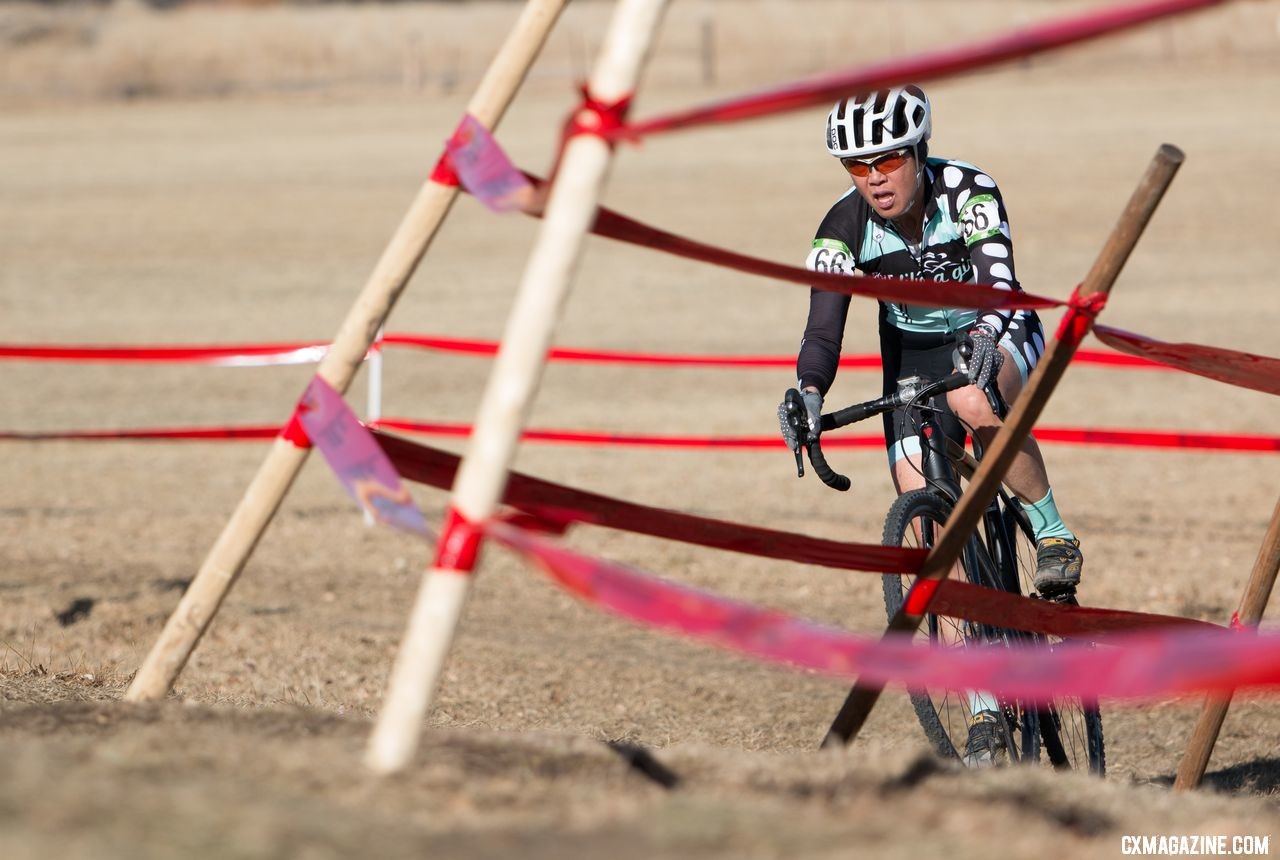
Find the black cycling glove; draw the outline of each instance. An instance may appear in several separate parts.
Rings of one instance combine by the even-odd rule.
[[[802,390],[801,394],[806,410],[809,427],[809,439],[817,438],[821,430],[821,419],[823,400],[822,395],[815,391]],[[795,453],[799,450],[800,442],[794,430],[787,419],[786,405],[784,401],[778,408],[778,414],[782,435],[789,449]]]

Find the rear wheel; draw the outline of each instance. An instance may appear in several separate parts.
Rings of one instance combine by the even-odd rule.
[[[910,692],[914,709],[924,732],[938,754],[944,757],[959,758],[965,749],[974,704],[994,702],[1000,722],[999,729],[1012,761],[1034,760],[1038,757],[1040,736],[1034,712],[1021,708],[1018,702],[977,691],[918,690]],[[886,545],[929,549],[934,545],[952,511],[951,503],[926,488],[902,494],[892,505],[886,519],[883,538]],[[1011,632],[929,613],[922,622],[916,638],[934,647],[965,647],[970,644],[1007,640]],[[994,588],[997,569],[985,547],[975,536],[969,540],[962,555],[960,569],[967,582]],[[886,609],[890,620],[900,611],[915,576],[885,573],[883,580]]]

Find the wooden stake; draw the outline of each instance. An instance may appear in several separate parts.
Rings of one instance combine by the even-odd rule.
[[[1257,626],[1263,616],[1280,568],[1280,499],[1278,501],[1233,621],[1247,628]],[[1200,784],[1231,701],[1231,694],[1210,697],[1206,701],[1178,769],[1174,789],[1182,791],[1197,788]]]
[[[308,450],[277,437],[238,506],[152,648],[125,695],[127,701],[157,700],[168,693],[275,513],[306,458]],[[345,392],[389,313],[459,193],[459,188],[429,180],[424,183],[342,324],[317,373],[337,390]],[[501,119],[567,0],[529,0],[466,109],[489,129]]]
[[[917,578],[917,588],[925,580],[938,581],[946,577],[1000,485],[1002,479],[1076,351],[1077,343],[1058,337],[1050,345],[994,439]],[[1161,145],[1089,273],[1076,293],[1085,300],[1093,296],[1106,297],[1185,157],[1175,146]],[[855,737],[878,700],[881,687],[859,681],[852,689],[824,739],[823,746],[845,745]],[[920,590],[924,598],[913,613],[905,612],[911,598],[890,622],[884,635],[914,634],[927,611],[933,591]],[[1086,333],[1093,321],[1083,314],[1079,319]]]
[[[569,140],[549,198],[539,238],[530,256],[476,420],[468,449],[455,480],[450,511],[436,565],[426,573],[393,672],[385,704],[372,736],[365,760],[371,769],[387,774],[405,767],[415,751],[422,722],[433,697],[465,603],[479,535],[469,526],[489,519],[501,498],[518,442],[538,386],[555,326],[595,212],[612,158],[612,148],[598,135],[576,135]],[[633,93],[667,0],[620,0],[588,88],[592,98],[603,104],[613,104]]]

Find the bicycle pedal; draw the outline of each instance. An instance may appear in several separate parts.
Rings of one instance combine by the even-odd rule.
[[[1079,606],[1075,585],[1070,585],[1063,588],[1037,592],[1031,596],[1036,598],[1064,605]]]

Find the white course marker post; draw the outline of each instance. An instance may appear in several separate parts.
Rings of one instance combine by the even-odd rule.
[[[384,327],[380,327],[375,337],[368,359],[369,371],[368,373],[366,423],[378,422],[382,416],[383,388],[383,345]]]
[[[368,369],[367,376],[367,402],[365,424],[374,424],[382,418],[383,364],[383,339],[385,326],[379,328],[367,358]],[[364,507],[363,520],[366,528],[376,527],[376,521],[370,509]]]
[[[388,773],[405,768],[415,752],[424,718],[438,684],[465,603],[481,535],[478,527],[494,513],[507,483],[509,469],[543,371],[546,355],[612,160],[612,146],[595,134],[576,134],[569,139],[545,211],[543,225],[527,265],[474,425],[474,430],[457,475],[434,566],[424,576],[394,668],[383,707],[364,760],[375,772]],[[588,88],[589,97],[601,105],[613,105],[630,96],[635,87],[667,0],[619,0]],[[601,113],[583,107],[576,119],[583,128],[601,128]]]
[[[127,701],[148,701],[162,698],[169,692],[292,484],[310,451],[281,436],[277,437],[237,507],[125,693]],[[346,391],[378,332],[457,197],[459,187],[432,179],[425,181],[342,324],[317,373],[340,393]],[[486,128],[494,127],[508,107],[567,0],[529,0],[466,109]]]

